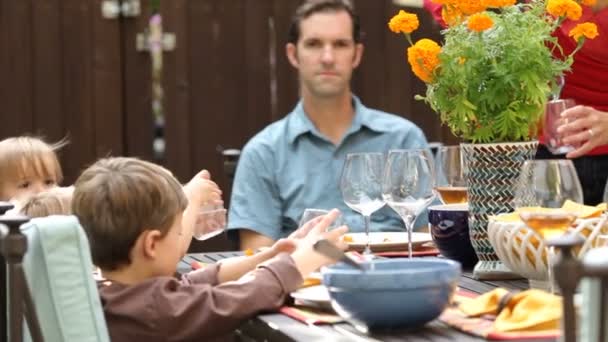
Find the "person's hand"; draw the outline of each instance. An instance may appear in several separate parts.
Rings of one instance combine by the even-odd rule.
[[[202,170],[189,181],[183,188],[190,205],[191,204],[198,208],[205,207],[216,208],[214,207],[224,206],[221,197],[222,192],[216,183],[211,180],[211,176],[207,170]]]
[[[573,145],[575,149],[567,154],[567,158],[576,158],[584,155],[597,146],[608,144],[608,112],[603,112],[587,106],[575,106],[564,111],[561,116],[565,123],[558,128],[557,131],[563,139],[563,143],[567,145]]]
[[[348,231],[348,227],[344,226],[328,231],[326,230],[339,215],[338,209],[333,209],[328,214],[312,220],[299,229],[288,238],[295,242],[295,251],[291,254],[298,269],[303,277],[323,266],[337,262],[313,250],[313,246],[315,242],[321,239],[326,239],[340,249],[346,250],[348,245],[342,239],[343,235]]]

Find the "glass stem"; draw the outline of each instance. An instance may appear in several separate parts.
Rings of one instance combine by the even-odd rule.
[[[367,256],[371,255],[372,253],[370,246],[370,226],[371,216],[369,215],[363,215],[364,217],[365,225],[364,225],[366,237],[366,243],[365,248],[363,254]]]
[[[414,216],[412,215],[408,215],[404,218],[403,218],[408,234],[408,258],[412,258],[413,251],[412,250],[412,235],[414,220]]]

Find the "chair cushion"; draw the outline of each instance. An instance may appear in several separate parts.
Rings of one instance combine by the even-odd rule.
[[[72,216],[52,216],[34,219],[22,227],[22,231],[28,238],[28,248],[23,265],[45,341],[110,342],[109,337],[96,284],[92,276],[93,267],[87,238],[76,217]],[[30,340],[29,335],[25,340]]]

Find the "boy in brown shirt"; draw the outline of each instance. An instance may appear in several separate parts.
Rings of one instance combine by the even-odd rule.
[[[286,295],[297,288],[307,274],[332,261],[313,251],[312,244],[320,238],[328,239],[341,248],[346,248],[340,238],[347,231],[346,226],[326,233],[327,228],[339,213],[335,210],[322,218],[306,225],[286,240],[281,240],[267,250],[248,257],[232,260],[184,275],[181,282],[172,277],[182,256],[182,233],[191,233],[192,217],[186,207],[199,208],[205,200],[205,182],[194,179],[189,184],[190,188],[185,191],[170,172],[160,166],[133,158],[109,158],[100,160],[83,172],[74,185],[73,212],[79,219],[89,238],[94,263],[100,267],[106,280],[99,283],[100,296],[112,342],[135,341],[206,341],[225,337],[243,321],[260,311],[277,309],[283,302]]]

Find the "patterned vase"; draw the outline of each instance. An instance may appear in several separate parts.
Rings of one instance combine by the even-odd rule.
[[[478,279],[498,279],[519,278],[501,263],[490,242],[487,235],[488,217],[497,214],[513,211],[512,203],[513,197],[513,185],[519,175],[522,165],[525,161],[533,158],[536,152],[537,142],[483,144],[461,144],[463,154],[465,179],[467,183],[469,207],[469,229],[471,242],[479,260],[474,269],[474,277]]]

